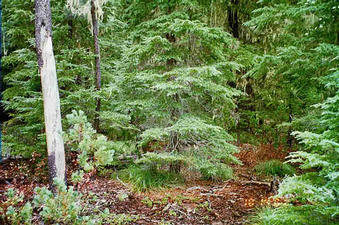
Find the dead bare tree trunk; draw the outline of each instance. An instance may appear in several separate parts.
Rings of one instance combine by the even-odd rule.
[[[98,20],[96,12],[97,9],[95,7],[94,0],[91,0],[91,9],[92,23],[94,40],[95,54],[96,74],[96,89],[99,90],[101,89],[101,77],[100,60],[101,62],[100,55],[100,49],[98,37],[99,29],[98,24]],[[98,132],[100,128],[99,111],[100,113],[101,103],[101,99],[97,97],[96,108],[96,113],[94,123],[94,127]]]
[[[44,116],[46,132],[48,159],[50,181],[51,183],[55,177],[66,181],[65,157],[64,146],[62,135],[61,115],[60,108],[60,103],[57,79],[55,61],[52,42],[52,28],[51,17],[50,0],[35,0],[35,36],[39,70],[41,78],[41,82],[44,107]]]

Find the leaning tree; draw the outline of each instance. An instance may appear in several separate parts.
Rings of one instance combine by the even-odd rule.
[[[65,171],[65,158],[64,145],[62,135],[61,115],[60,108],[60,103],[57,79],[56,68],[52,42],[52,28],[51,17],[50,0],[35,0],[35,37],[39,71],[41,78],[41,82],[44,107],[44,116],[46,133],[48,156],[48,161],[50,177],[50,182],[55,178],[66,180]]]

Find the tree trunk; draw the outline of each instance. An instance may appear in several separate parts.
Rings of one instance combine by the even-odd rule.
[[[73,21],[73,17],[72,13],[68,13],[67,18],[68,16],[67,24],[68,22],[68,35],[70,39],[73,39],[74,28]]]
[[[292,149],[293,140],[293,136],[291,135],[292,131],[292,129],[291,125],[293,116],[292,111],[292,105],[290,104],[288,105],[289,109],[289,121],[290,125],[289,127],[287,137],[288,135],[287,140],[287,142],[289,149]]]
[[[2,107],[2,78],[1,69],[2,51],[2,0],[0,0],[0,164],[2,161],[2,138],[1,140],[2,134],[2,123],[3,111],[4,111]]]
[[[169,145],[171,149],[171,151],[179,151],[178,147],[179,143],[179,140],[178,133],[174,132],[171,132],[170,137],[170,143]],[[174,173],[180,173],[181,168],[181,164],[179,163],[171,163],[170,166],[170,171]],[[174,122],[174,120],[178,120],[180,118],[181,114],[180,110],[179,110],[175,108],[172,110],[171,111],[171,118]],[[176,42],[176,38],[174,34],[168,33],[166,34],[166,38],[170,43],[174,44]],[[176,60],[172,58],[167,60],[167,69],[170,70],[176,64]],[[179,95],[176,93],[174,96],[174,100],[177,102],[179,102]],[[169,8],[168,13],[169,15],[171,12],[171,8]],[[176,79],[175,77],[172,79]]]
[[[99,90],[101,89],[101,78],[100,59],[100,49],[98,37],[99,28],[98,27],[98,19],[96,15],[96,11],[97,9],[95,7],[94,0],[91,0],[91,9],[92,23],[94,40],[95,52],[96,75],[96,89]],[[101,99],[97,97],[96,108],[96,113],[94,123],[94,127],[98,132],[100,128],[99,114],[101,106]]]
[[[35,32],[36,46],[38,61],[39,71],[41,78],[41,82],[44,107],[44,116],[46,133],[48,156],[48,161],[50,181],[52,185],[54,177],[66,181],[65,157],[64,146],[62,135],[61,115],[60,110],[60,104],[55,61],[53,52],[52,37],[52,28],[51,17],[50,0],[35,0]]]
[[[0,164],[2,161],[2,124],[0,120]]]
[[[239,29],[238,12],[238,8],[239,0],[231,0],[227,10],[228,16],[228,20],[229,26],[231,30],[232,34],[235,38],[239,38]]]

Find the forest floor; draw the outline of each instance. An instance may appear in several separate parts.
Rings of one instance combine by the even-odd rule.
[[[92,199],[95,194],[95,201],[90,202],[99,209],[109,208],[110,212],[115,214],[117,219],[122,224],[126,223],[137,224],[245,224],[249,216],[255,212],[257,208],[270,204],[277,204],[269,199],[273,194],[275,188],[270,179],[254,175],[253,167],[259,162],[274,159],[282,159],[286,156],[286,152],[274,148],[270,145],[262,145],[258,147],[246,144],[240,146],[241,151],[236,155],[243,163],[243,165],[234,165],[235,178],[224,182],[200,181],[187,181],[184,185],[145,192],[134,192],[129,185],[121,181],[95,175],[87,179],[84,185],[77,188],[84,196],[89,195]],[[24,193],[26,201],[32,198],[34,188],[38,186],[44,186],[47,182],[44,176],[43,165],[36,165],[35,162],[39,156],[36,156],[29,160],[17,159],[10,159],[0,164],[0,204],[5,198],[4,193],[9,188],[15,188]],[[32,220],[39,221],[37,215]],[[45,164],[42,160],[41,164]]]

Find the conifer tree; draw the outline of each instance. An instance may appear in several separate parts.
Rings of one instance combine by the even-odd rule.
[[[203,11],[203,6],[199,2],[175,1],[162,2],[158,4],[146,4],[142,1],[136,1],[129,5],[124,5],[126,21],[129,25],[128,40],[121,61],[117,63],[118,67],[115,84],[120,88],[120,107],[130,114],[132,122],[141,132],[139,146],[145,149],[145,153],[138,163],[150,168],[158,163],[158,168],[167,167],[173,171],[179,172],[181,165],[186,165],[191,169],[200,171],[203,177],[221,179],[230,177],[230,169],[226,166],[229,162],[238,162],[232,154],[238,150],[228,142],[233,139],[226,131],[228,125],[232,122],[228,119],[234,106],[233,100],[240,92],[229,86],[228,82],[233,80],[240,65],[232,61],[230,56],[236,51],[238,43],[231,35],[219,28],[211,28],[204,21],[208,18]],[[157,146],[153,152],[146,151],[151,146]]]
[[[261,97],[256,104],[274,123],[288,122],[291,114],[293,119],[288,125],[288,131],[297,130],[291,133],[299,143],[298,150],[289,155],[289,162],[298,164],[304,173],[290,177],[286,177],[280,185],[278,196],[287,198],[291,203],[275,209],[265,209],[259,215],[255,224],[302,224],[306,222],[310,224],[337,224],[339,211],[338,204],[338,177],[339,173],[338,160],[338,137],[338,111],[339,107],[338,94],[339,81],[338,72],[338,56],[339,52],[338,41],[338,15],[339,10],[337,1],[315,1],[301,0],[299,1],[262,1],[262,7],[254,11],[253,17],[247,24],[261,40],[260,46],[264,51],[256,57],[253,67],[247,74],[255,79],[255,87],[256,95]],[[302,202],[302,205],[293,205],[294,201]]]
[[[330,45],[337,44],[338,30],[337,9],[335,1],[312,1],[302,0],[293,2],[287,1],[262,1],[259,8],[253,11],[251,19],[244,24],[251,32],[252,42],[256,43],[256,49],[250,61],[252,65],[243,77],[251,81],[252,97],[250,103],[254,109],[253,122],[258,127],[257,132],[265,136],[270,132],[275,139],[271,141],[290,145],[292,140],[290,134],[292,130],[290,126],[294,121],[308,113],[311,106],[321,101],[327,91],[318,80],[333,69],[334,61],[324,61],[324,55],[328,54]],[[308,121],[312,121],[311,116]],[[278,135],[282,133],[286,135]]]
[[[68,0],[68,5],[74,14],[75,13],[81,15],[87,15],[88,21],[91,25],[92,32],[94,39],[95,68],[96,80],[96,89],[99,91],[101,88],[101,74],[100,61],[101,63],[100,54],[100,49],[98,35],[99,37],[99,20],[102,19],[103,12],[102,7],[106,0],[89,0],[84,3],[78,0]],[[96,101],[96,114],[94,123],[94,127],[98,132],[100,123],[99,118],[99,114],[101,106],[101,100],[99,96]]]

